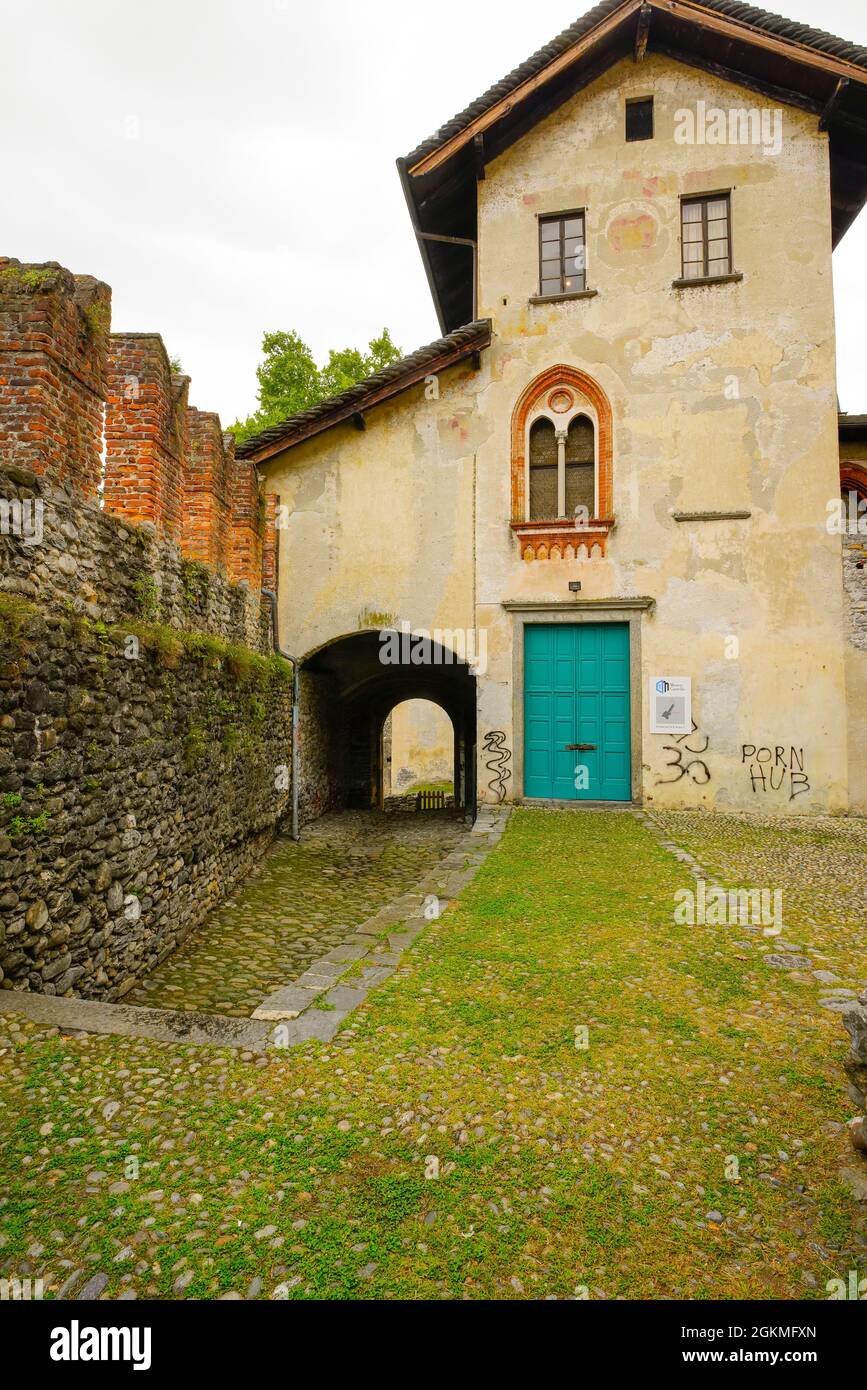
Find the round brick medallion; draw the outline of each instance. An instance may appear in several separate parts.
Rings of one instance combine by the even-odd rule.
[[[574,399],[571,393],[562,387],[553,391],[548,399],[548,404],[551,410],[557,413],[566,413],[571,409]]]

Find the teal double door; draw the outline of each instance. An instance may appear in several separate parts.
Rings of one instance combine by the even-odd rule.
[[[526,625],[524,629],[524,797],[565,800],[630,801],[631,795],[629,626],[625,623]]]

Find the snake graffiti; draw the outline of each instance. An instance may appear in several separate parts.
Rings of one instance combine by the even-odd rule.
[[[505,744],[506,734],[502,731],[490,731],[484,736],[483,752],[485,756],[487,770],[493,774],[487,786],[500,804],[505,801],[507,781],[511,778],[511,770],[506,766],[513,755]]]

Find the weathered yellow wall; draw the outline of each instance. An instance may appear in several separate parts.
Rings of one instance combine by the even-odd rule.
[[[365,432],[341,425],[266,464],[267,490],[276,492],[289,512],[286,528],[279,532],[281,641],[288,650],[305,655],[340,636],[405,620],[428,629],[473,625],[473,515],[474,455],[480,423],[469,386],[473,373],[457,366],[438,378],[439,399],[426,400],[424,383],[369,413]]]
[[[701,99],[714,106],[752,106],[753,96],[655,54],[639,65],[623,62],[567,104],[491,165],[479,186],[480,316],[493,319],[494,341],[478,373],[458,368],[440,378],[440,400],[427,400],[421,386],[369,414],[364,434],[341,426],[267,466],[268,485],[295,509],[281,540],[281,624],[286,644],[303,653],[359,627],[368,609],[427,628],[480,626],[487,630],[488,670],[479,682],[479,745],[488,729],[504,730],[509,749],[514,745],[513,617],[500,606],[506,600],[568,601],[568,581],[581,580],[583,598],[648,595],[656,606],[642,621],[643,758],[643,795],[653,805],[736,807],[784,813],[847,808],[847,777],[841,545],[825,528],[827,502],[839,491],[827,140],[810,115],[785,109],[782,152],[773,157],[752,146],[686,146],[673,140],[674,112]],[[510,530],[510,422],[515,402],[536,374],[560,362],[588,372],[608,394],[614,417],[614,529],[605,559],[526,563]],[[671,283],[680,274],[679,195],[732,188],[734,262],[743,282],[677,291]],[[711,781],[700,787],[689,776],[665,787],[666,739],[647,732],[646,685],[650,673],[693,676],[694,706]],[[527,303],[538,287],[537,213],[587,207],[588,286],[599,290],[595,298],[545,305]],[[788,789],[756,794],[740,755],[743,744],[803,748],[811,791],[790,801]],[[623,138],[624,100],[654,94],[656,138],[628,145]],[[674,523],[675,509],[750,509],[748,522]],[[480,792],[490,778],[480,757]]]
[[[390,791],[395,794],[404,793],[419,784],[443,781],[452,783],[454,774],[454,730],[451,722],[444,710],[429,701],[409,700],[395,707],[391,713],[391,742]]]

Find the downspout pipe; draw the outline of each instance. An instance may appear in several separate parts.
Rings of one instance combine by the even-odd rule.
[[[299,817],[299,716],[300,694],[300,664],[298,659],[283,649],[279,642],[278,611],[278,600],[275,591],[262,588],[261,592],[270,601],[273,644],[276,652],[292,664],[293,676],[293,698],[291,722],[291,839],[296,842],[300,840]]]

